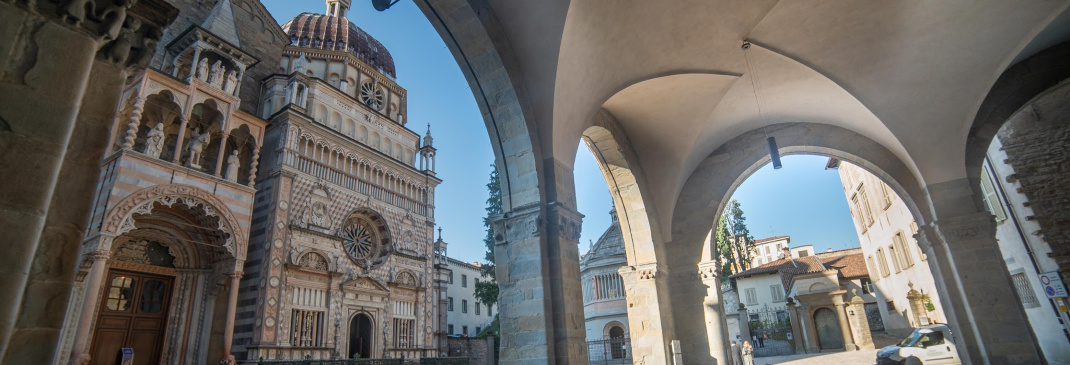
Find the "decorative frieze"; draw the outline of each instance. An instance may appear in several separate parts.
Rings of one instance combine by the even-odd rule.
[[[548,209],[550,213],[555,219],[556,227],[554,227],[560,239],[566,242],[578,243],[581,234],[582,226],[582,221],[583,215],[577,211],[562,204],[549,204]]]
[[[542,211],[538,205],[534,205],[527,207],[518,209],[493,217],[491,222],[494,234],[496,244],[501,245],[537,237],[544,231],[544,221]]]

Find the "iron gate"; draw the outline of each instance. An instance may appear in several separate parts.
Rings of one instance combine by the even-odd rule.
[[[864,308],[868,323],[871,331],[875,332],[884,331],[885,329],[882,318],[880,312],[878,303],[865,303]]]
[[[587,341],[589,364],[631,364],[631,358],[630,341],[628,337],[620,337],[616,338],[610,338],[602,340]]]
[[[751,341],[755,357],[790,355],[795,354],[794,336],[791,325],[789,313],[787,308],[766,308],[764,309],[756,309],[749,312],[749,326],[751,333]]]

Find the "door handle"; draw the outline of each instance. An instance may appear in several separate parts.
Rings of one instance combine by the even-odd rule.
[[[946,350],[950,352],[950,347],[949,346],[945,347],[948,349]]]

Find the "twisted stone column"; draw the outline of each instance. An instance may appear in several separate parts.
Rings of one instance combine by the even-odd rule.
[[[122,149],[128,150],[132,150],[136,139],[138,129],[140,125],[140,120],[144,108],[145,98],[141,96],[137,96],[137,97],[130,116],[126,134]]]
[[[110,252],[106,250],[97,250],[87,254],[84,259],[92,262],[86,281],[85,298],[74,337],[75,343],[72,349],[71,364],[82,364],[89,360],[89,348],[91,336],[91,328],[99,305],[107,262],[110,257]],[[112,240],[112,237],[100,236],[98,240]],[[111,245],[98,245],[108,247]]]

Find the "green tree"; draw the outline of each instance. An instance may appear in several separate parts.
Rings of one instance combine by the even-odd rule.
[[[721,216],[715,231],[716,255],[721,270],[721,274],[725,276],[741,272],[750,268],[754,253],[754,241],[746,225],[746,219],[740,203],[732,199]]]
[[[491,226],[491,219],[492,217],[503,213],[502,202],[502,195],[498,171],[493,163],[491,167],[490,180],[487,185],[489,196],[486,202],[486,215],[483,220],[484,225],[486,229],[486,235],[484,239],[484,243],[486,247],[485,261],[481,269],[483,278],[488,278],[491,280],[483,280],[478,283],[475,288],[475,296],[481,302],[491,305],[496,304],[499,291],[496,281],[494,259],[494,252],[495,242],[493,230]]]

